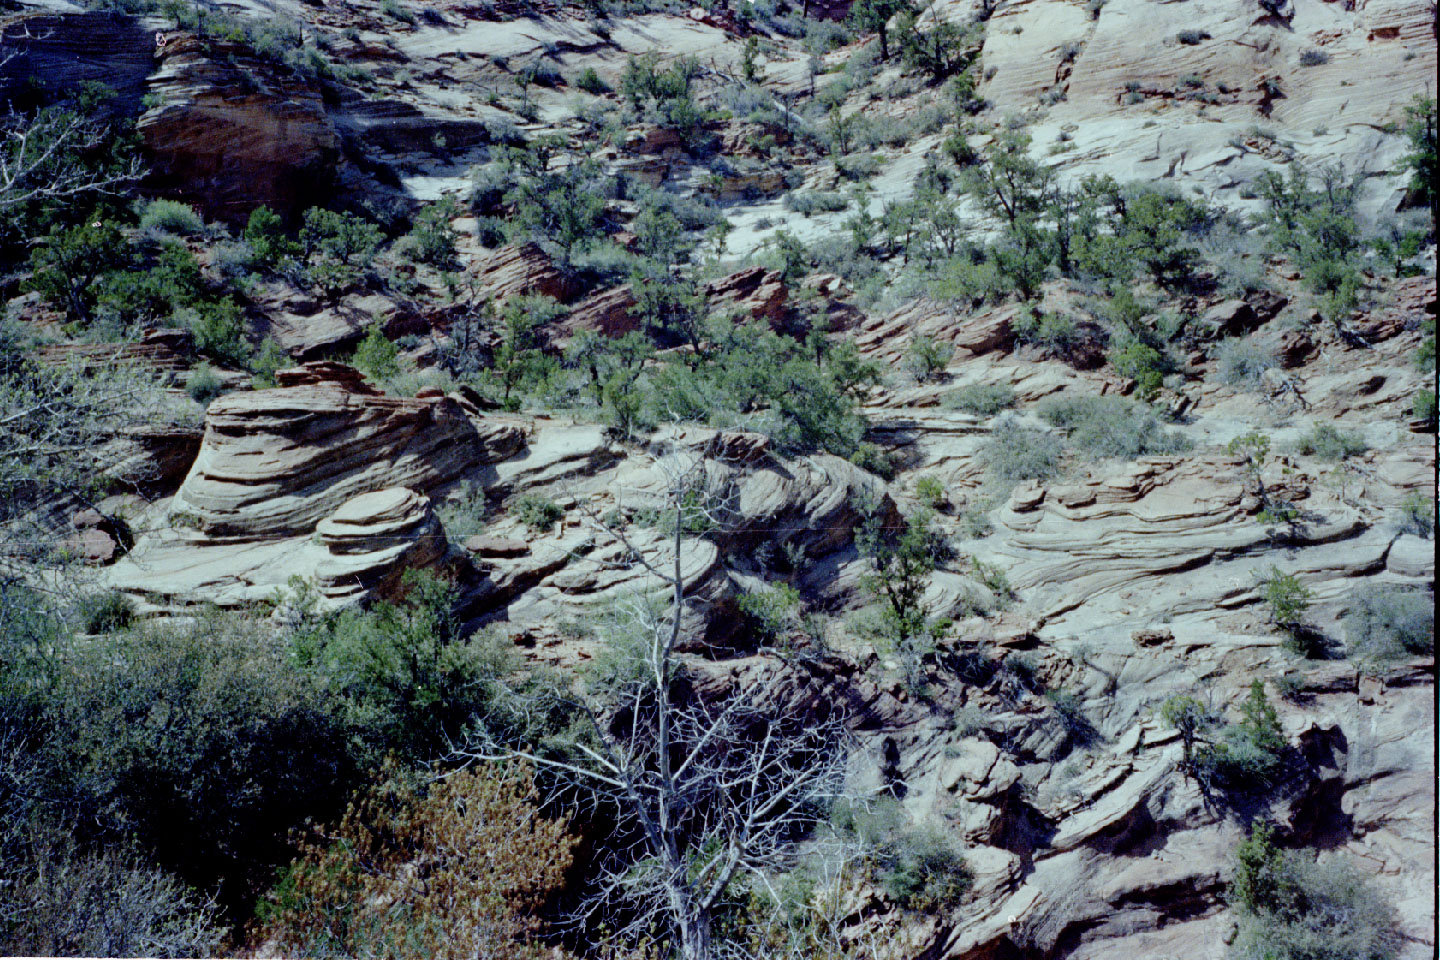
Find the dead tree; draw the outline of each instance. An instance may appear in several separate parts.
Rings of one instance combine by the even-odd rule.
[[[707,960],[733,950],[716,942],[712,919],[734,884],[747,874],[762,886],[787,865],[794,842],[812,828],[842,784],[846,759],[844,724],[838,715],[807,723],[776,708],[774,679],[759,689],[732,689],[709,703],[686,684],[684,616],[689,605],[683,566],[687,529],[716,512],[706,493],[704,456],[672,454],[660,461],[666,475],[665,514],[672,522],[673,563],[658,563],[637,549],[623,530],[610,531],[662,589],[664,601],[638,596],[622,605],[623,634],[608,638],[628,667],[607,696],[581,690],[567,694],[592,735],[574,744],[575,756],[566,760],[485,740],[483,734],[462,753],[474,759],[523,758],[552,776],[558,791],[567,789],[615,811],[622,838],[598,864],[594,887],[573,918],[580,924],[602,922],[631,943],[661,934],[684,960]]]

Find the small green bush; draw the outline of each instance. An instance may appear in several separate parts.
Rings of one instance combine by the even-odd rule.
[[[267,268],[275,268],[284,258],[296,255],[299,251],[298,245],[286,235],[282,218],[267,207],[262,206],[251,212],[242,237],[250,247],[256,263]]]
[[[1307,434],[1301,436],[1297,441],[1297,451],[1302,454],[1330,461],[1342,460],[1366,451],[1367,446],[1362,437],[1357,434],[1343,432],[1331,424],[1318,424]]]
[[[1063,440],[1052,433],[1024,426],[1008,413],[996,421],[989,439],[981,449],[981,457],[990,473],[998,480],[1011,484],[1030,479],[1046,480],[1058,473],[1064,450]]]
[[[1433,537],[1436,525],[1435,514],[1436,505],[1434,500],[1418,492],[1412,492],[1403,499],[1400,506],[1402,518],[1401,527],[1402,532],[1407,532],[1428,538]]]
[[[1308,853],[1281,850],[1275,843],[1271,829],[1261,822],[1236,850],[1228,895],[1237,913],[1237,933],[1231,948],[1231,960],[1396,960],[1404,941],[1395,921],[1393,910],[1370,884],[1361,878],[1343,858],[1335,855],[1322,864]]]
[[[917,336],[912,339],[903,359],[904,366],[918,381],[925,382],[942,377],[955,349],[953,345],[939,341],[927,336]]]
[[[198,403],[207,404],[223,392],[223,384],[221,379],[209,363],[201,361],[190,373],[187,379],[185,388],[188,395]]]
[[[931,509],[939,509],[948,503],[948,497],[943,483],[939,478],[932,476],[922,476],[917,479],[915,485],[915,495],[921,504]]]
[[[441,268],[449,267],[454,260],[457,235],[451,225],[451,220],[460,214],[458,206],[451,197],[427,206],[416,217],[402,244],[403,250],[415,260]]]
[[[1364,587],[1353,596],[1343,622],[1351,654],[1356,656],[1388,659],[1407,655],[1429,655],[1434,653],[1434,598],[1432,593],[1424,588],[1385,584]]]
[[[737,600],[737,606],[752,631],[765,642],[773,642],[796,623],[800,597],[798,590],[787,584],[780,583],[757,591],[741,594]]]
[[[534,534],[540,534],[548,531],[564,514],[563,509],[553,501],[536,494],[527,494],[519,497],[511,507],[512,514],[518,519]]]
[[[275,374],[278,370],[287,368],[293,365],[292,359],[274,339],[268,336],[261,342],[259,348],[249,361],[249,368],[253,374],[252,381],[253,386],[258,389],[272,388],[276,385]]]
[[[1111,353],[1109,360],[1118,375],[1135,380],[1137,392],[1142,399],[1153,399],[1162,386],[1166,366],[1163,355],[1158,351],[1137,340],[1132,340],[1122,349]]]
[[[139,219],[139,225],[142,230],[181,235],[195,235],[204,232],[204,221],[191,207],[180,202],[161,198],[152,201],[146,205]]]
[[[1280,571],[1278,567],[1272,566],[1269,571],[1259,582],[1260,597],[1267,605],[1271,622],[1282,629],[1292,631],[1300,627],[1313,599],[1313,593],[1299,581],[1297,576]]]
[[[384,335],[381,325],[377,322],[368,327],[366,336],[357,347],[352,359],[353,365],[373,380],[384,381],[399,374],[398,347]]]
[[[1264,684],[1258,679],[1251,682],[1249,694],[1240,706],[1242,717],[1240,722],[1225,728],[1216,742],[1195,750],[1195,768],[1202,780],[1231,789],[1253,791],[1273,781],[1283,762],[1283,752],[1287,745],[1275,710],[1265,693]]]
[[[223,364],[241,366],[251,353],[250,345],[246,339],[247,327],[242,309],[231,298],[227,297],[221,300],[197,306],[190,323],[197,350]]]
[[[1259,386],[1264,373],[1277,365],[1277,359],[1272,351],[1245,338],[1234,338],[1222,342],[1217,348],[1215,354],[1217,374],[1224,385],[1253,389]]]
[[[611,92],[612,88],[604,81],[592,67],[587,67],[577,78],[573,83],[577,88],[585,92],[598,96]]]
[[[1437,424],[1437,393],[1435,389],[1425,388],[1416,392],[1412,401],[1412,418],[1426,422],[1433,427]]]
[[[849,207],[850,201],[846,195],[840,193],[820,191],[799,191],[786,194],[783,200],[784,208],[808,217],[815,213],[836,212],[843,211]]]
[[[1154,412],[1142,404],[1117,396],[1067,396],[1061,395],[1042,403],[1037,412],[1042,419],[1066,432],[1071,448],[1077,455],[1087,458],[1116,457],[1130,459],[1141,456],[1181,453],[1191,447],[1190,441],[1177,432],[1165,430]]]
[[[1299,64],[1303,67],[1311,67],[1325,64],[1329,62],[1330,58],[1327,52],[1317,49],[1311,49],[1303,50],[1299,58]]]
[[[1183,30],[1176,35],[1177,42],[1183,45],[1197,45],[1204,40],[1209,38],[1209,34],[1198,30]]]
[[[920,912],[937,912],[953,906],[970,886],[972,876],[954,841],[943,832],[931,830],[910,830],[895,835],[881,846],[876,857],[881,882],[890,898],[904,908]]]
[[[84,595],[78,602],[76,611],[82,632],[91,635],[112,633],[127,628],[134,622],[136,615],[136,606],[133,600],[125,594],[113,590],[101,593]]]
[[[982,416],[992,416],[1014,405],[1016,401],[1015,393],[1008,385],[998,384],[968,384],[952,391],[942,398],[941,405],[947,409],[956,409]]]

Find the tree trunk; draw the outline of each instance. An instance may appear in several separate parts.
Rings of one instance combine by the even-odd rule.
[[[683,921],[681,927],[681,952],[682,960],[710,960],[712,954],[711,945],[711,929],[708,915],[701,911],[697,911],[697,915]]]

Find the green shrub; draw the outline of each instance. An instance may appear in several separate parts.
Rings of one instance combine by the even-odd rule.
[[[128,628],[136,618],[136,606],[133,600],[124,594],[114,590],[82,596],[78,602],[76,612],[82,633],[91,634],[107,634]]]
[[[308,263],[307,272],[310,282],[331,296],[337,296],[356,281],[373,257],[383,238],[379,226],[355,215],[313,207],[305,211],[300,235],[303,253]]]
[[[272,881],[274,866],[288,857],[285,832],[338,803],[337,786],[348,777],[345,738],[324,700],[274,643],[275,631],[236,617],[203,617],[196,625],[149,624],[64,649],[68,669],[58,672],[46,687],[43,716],[50,735],[42,753],[49,772],[46,792],[74,812],[82,834],[96,830],[130,835],[155,854],[157,861],[192,885],[213,890],[223,877],[222,894],[230,905],[244,904],[259,886]]]
[[[1046,697],[1050,702],[1060,723],[1073,740],[1082,744],[1091,741],[1096,735],[1096,730],[1085,715],[1081,698],[1072,692],[1060,689],[1046,691]]]
[[[457,235],[451,225],[451,220],[459,214],[458,206],[451,197],[444,200],[427,205],[416,217],[403,242],[405,252],[418,261],[442,268],[449,266],[454,262]]]
[[[1183,45],[1197,45],[1210,36],[1206,33],[1198,30],[1183,30],[1176,35],[1177,42]]]
[[[817,213],[843,211],[849,207],[850,201],[848,197],[840,193],[820,191],[798,191],[785,193],[783,204],[786,209],[807,216]]]
[[[943,482],[937,477],[927,475],[917,478],[915,485],[915,494],[917,499],[922,505],[931,509],[940,509],[948,503],[948,497]]]
[[[592,67],[587,67],[574,82],[575,87],[583,91],[598,96],[612,92],[612,88],[604,81]]]
[[[1215,351],[1217,374],[1223,384],[1255,390],[1260,384],[1263,373],[1277,365],[1277,359],[1272,351],[1245,338],[1234,338],[1222,342]]]
[[[1154,398],[1162,386],[1166,366],[1163,354],[1137,340],[1131,340],[1123,349],[1111,353],[1109,360],[1118,375],[1135,380],[1139,397],[1148,400]]]
[[[1297,576],[1281,572],[1278,567],[1272,566],[1259,583],[1261,597],[1268,607],[1270,621],[1281,629],[1292,631],[1300,626],[1313,598],[1312,592],[1301,583]]]
[[[927,336],[917,336],[912,338],[904,356],[903,363],[905,367],[918,381],[925,382],[942,377],[955,349],[953,345],[939,341]]]
[[[1142,404],[1117,396],[1069,396],[1061,395],[1042,403],[1036,412],[1045,421],[1065,431],[1071,448],[1079,457],[1092,458],[1115,457],[1129,459],[1141,456],[1180,453],[1190,448],[1190,441],[1177,432],[1165,430],[1154,412]]]
[[[980,384],[966,384],[950,392],[943,397],[941,403],[946,409],[956,409],[982,416],[992,416],[1014,405],[1016,401],[1015,392],[1006,384]]]
[[[250,359],[249,368],[253,374],[252,383],[256,389],[272,388],[276,385],[275,374],[278,370],[288,368],[293,365],[292,359],[274,339],[268,336],[263,339],[259,348]]]
[[[742,593],[737,600],[737,606],[752,631],[764,642],[773,642],[796,623],[800,597],[799,593],[793,586],[781,583],[757,591]]]
[[[394,377],[399,374],[398,347],[384,335],[382,325],[377,322],[369,326],[365,337],[356,348],[352,361],[353,365],[373,380],[384,381]]]
[[[483,486],[467,481],[456,492],[437,504],[437,514],[446,533],[452,542],[461,543],[467,538],[484,532],[489,508]]]
[[[1203,782],[1241,791],[1254,791],[1273,782],[1283,762],[1283,752],[1287,745],[1275,710],[1265,693],[1264,684],[1258,679],[1251,682],[1249,693],[1240,706],[1242,718],[1238,724],[1227,726],[1214,743],[1197,749],[1195,753],[1195,769]]]
[[[1400,506],[1402,518],[1401,530],[1428,538],[1433,537],[1436,525],[1435,514],[1435,501],[1419,492],[1412,492],[1403,499]]]
[[[224,389],[222,380],[210,364],[202,361],[192,370],[187,378],[185,388],[188,395],[198,403],[206,404],[222,394]]]
[[[534,535],[548,532],[564,515],[563,509],[556,503],[537,494],[526,494],[517,498],[511,506],[511,513],[525,525]]]
[[[1309,433],[1301,436],[1297,441],[1297,449],[1299,453],[1330,461],[1342,460],[1366,451],[1367,446],[1362,437],[1357,434],[1343,432],[1331,424],[1316,424]]]
[[[196,306],[190,325],[197,350],[219,362],[232,366],[242,366],[252,350],[246,338],[247,328],[244,315],[233,299],[227,297],[221,300]]]
[[[285,232],[283,222],[279,215],[264,205],[252,211],[242,237],[252,250],[256,263],[267,268],[273,268],[286,258],[298,254],[300,248]]]
[[[1028,313],[1016,319],[1012,325],[1015,334],[1019,342],[1038,345],[1063,358],[1075,344],[1077,339],[1076,323],[1072,317],[1062,314],[1045,314],[1038,317]]]
[[[1394,585],[1373,585],[1363,588],[1350,598],[1349,609],[1343,620],[1351,655],[1387,659],[1406,655],[1432,655],[1434,650],[1434,595],[1426,588]]]
[[[923,913],[942,912],[954,906],[971,884],[972,876],[955,842],[946,834],[938,830],[908,830],[891,837],[880,846],[875,855],[880,880],[888,896],[903,908]]]
[[[201,217],[189,206],[179,202],[162,198],[150,201],[141,213],[139,219],[139,225],[142,230],[180,235],[195,235],[204,232],[204,223]]]
[[[1412,402],[1412,418],[1423,421],[1434,427],[1437,422],[1437,390],[1430,388],[1423,388],[1415,393]]]
[[[1329,62],[1329,54],[1324,51],[1312,48],[1303,50],[1299,58],[1299,64],[1303,67],[1311,67],[1325,64]]]
[[[1237,933],[1231,949],[1232,960],[1396,960],[1404,942],[1391,909],[1377,891],[1337,854],[1322,864],[1309,854],[1278,849],[1269,826],[1261,822],[1236,850],[1228,895],[1237,913]]]
[[[1063,441],[1055,434],[1022,425],[1012,415],[1005,415],[995,422],[990,437],[981,448],[981,457],[992,476],[1003,482],[1012,484],[1029,479],[1047,480],[1058,473],[1064,449]]]

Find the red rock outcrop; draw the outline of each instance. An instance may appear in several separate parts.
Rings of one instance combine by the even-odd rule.
[[[564,303],[572,301],[580,290],[572,277],[557,267],[546,253],[534,242],[504,246],[495,251],[481,269],[484,287],[484,294],[498,303],[516,296],[527,295],[545,295]]]
[[[240,46],[202,40],[190,35],[174,35],[156,51],[162,65],[150,80],[150,93],[159,100],[136,124],[152,167],[151,187],[183,198],[211,218],[242,224],[253,209],[264,204],[286,215],[317,202],[316,187],[328,182],[340,146],[333,125],[326,113],[318,86]]]

